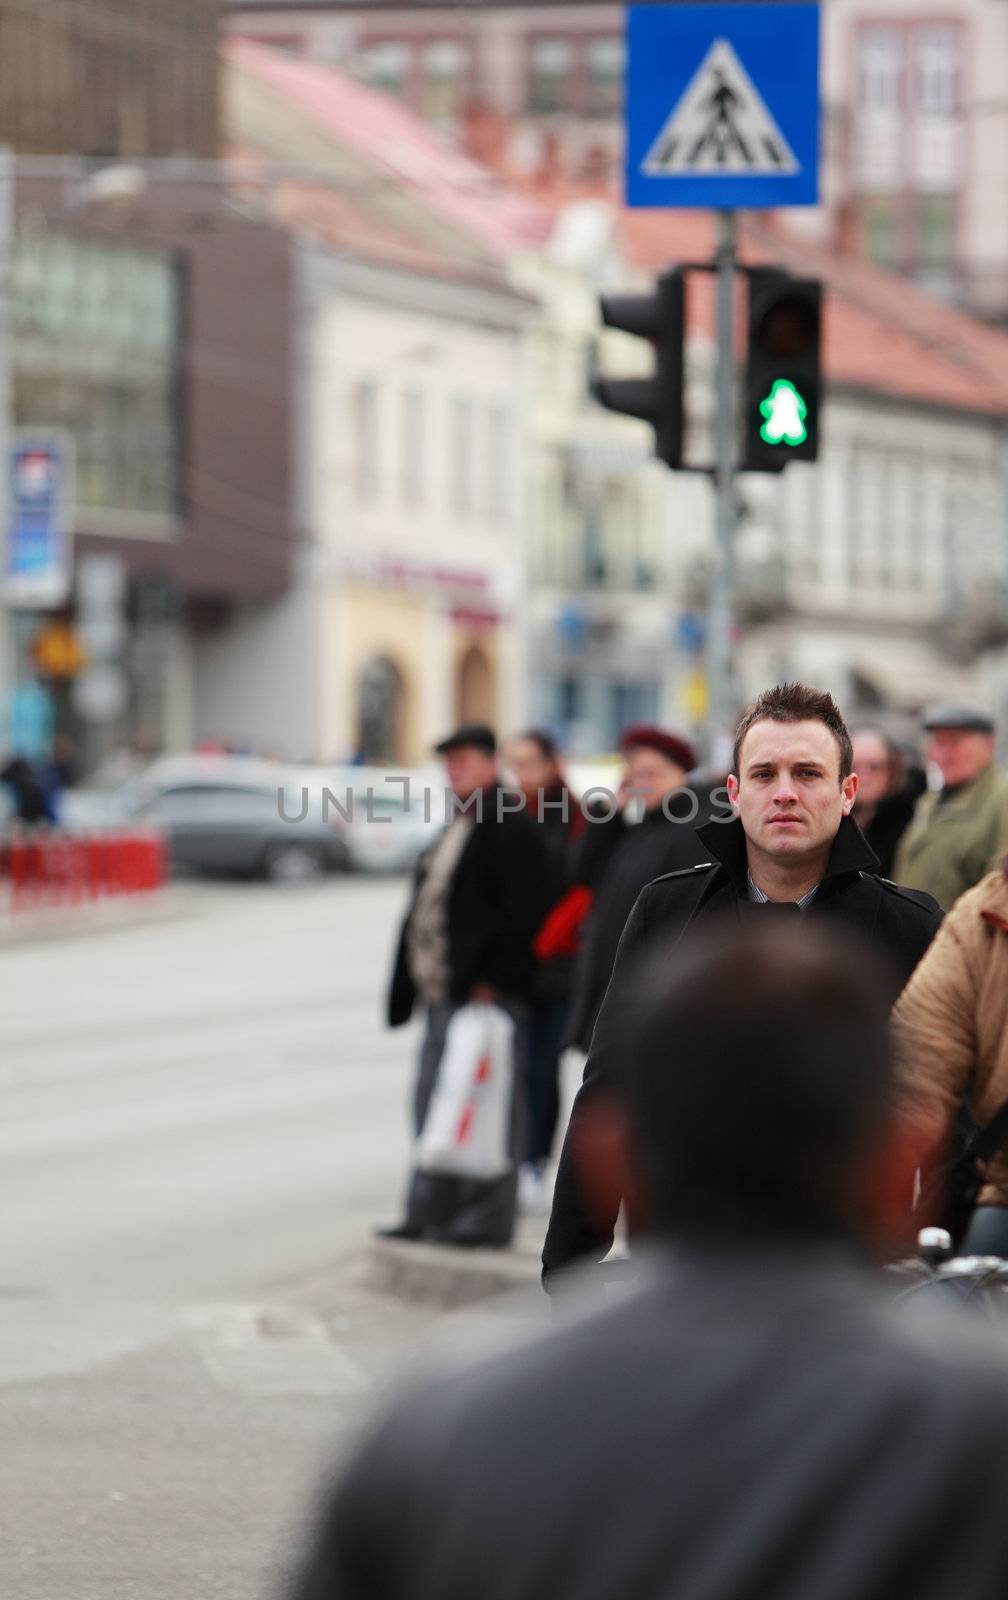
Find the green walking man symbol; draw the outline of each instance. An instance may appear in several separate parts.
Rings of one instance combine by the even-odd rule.
[[[807,434],[805,423],[807,408],[805,401],[791,382],[785,379],[776,379],[773,384],[769,396],[760,402],[760,411],[766,420],[760,429],[760,437],[769,444],[785,443],[794,447],[805,441]]]

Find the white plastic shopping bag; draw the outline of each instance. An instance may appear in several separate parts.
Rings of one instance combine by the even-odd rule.
[[[483,1180],[498,1179],[510,1169],[509,1132],[513,1086],[515,1021],[500,1006],[475,1002],[459,1008],[449,1022],[436,1084],[415,1152],[415,1166],[422,1171]]]

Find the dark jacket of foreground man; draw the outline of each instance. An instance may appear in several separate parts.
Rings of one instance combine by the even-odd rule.
[[[687,937],[692,926],[716,917],[771,916],[774,910],[751,905],[748,898],[746,842],[741,823],[710,823],[696,832],[711,857],[708,864],[657,879],[642,891],[626,924],[609,988],[597,1020],[583,1079],[571,1116],[571,1127],[588,1097],[614,1087],[618,1080],[618,1064],[627,1030],[621,997],[627,976],[643,960]],[[902,889],[877,875],[877,860],[853,821],[844,817],[836,836],[823,882],[805,915],[848,927],[875,946],[893,971],[893,1001],[909,978],[941,922],[941,909],[927,893]],[[555,1271],[580,1258],[603,1259],[611,1247],[617,1216],[589,1215],[580,1191],[569,1131],[562,1151],[543,1256],[545,1282]],[[674,1062],[674,1041],[670,1041],[670,1060]]]
[[[901,1307],[846,1247],[817,1241],[813,1245],[663,1250],[649,1282],[584,1321],[454,1378],[429,1382],[398,1405],[376,1429],[329,1501],[307,1568],[291,1592],[294,1600],[1002,1600],[1008,1592],[1008,1529],[1003,1490],[1008,1472],[1008,1363],[1001,1349],[986,1346],[984,1326],[910,1302]]]

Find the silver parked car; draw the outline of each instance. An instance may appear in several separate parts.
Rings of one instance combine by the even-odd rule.
[[[305,809],[299,793],[291,793],[280,784],[194,779],[168,784],[143,801],[133,813],[135,821],[155,827],[166,834],[172,873],[189,872],[242,876],[257,876],[284,883],[305,882],[348,866],[348,850],[341,828],[323,820],[320,808],[310,801]]]

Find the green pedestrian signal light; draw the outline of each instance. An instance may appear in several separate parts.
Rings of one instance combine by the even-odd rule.
[[[775,379],[768,396],[761,401],[759,409],[765,420],[759,431],[761,439],[769,445],[785,444],[795,448],[804,443],[807,437],[805,422],[807,411],[806,402],[793,383],[786,379]]]
[[[821,368],[822,286],[818,280],[797,278],[781,267],[757,267],[748,270],[748,316],[741,461],[742,470],[779,473],[794,461],[814,462],[818,454],[823,385]]]

